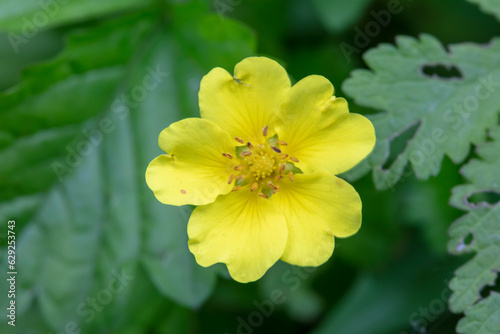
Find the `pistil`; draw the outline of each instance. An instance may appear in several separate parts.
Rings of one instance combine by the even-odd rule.
[[[276,137],[266,138],[269,132],[269,128],[267,125],[262,128],[262,133],[264,141],[254,144],[239,137],[235,137],[236,141],[245,146],[240,146],[238,150],[237,156],[241,163],[233,168],[237,173],[229,177],[228,182],[230,185],[236,179],[235,186],[231,191],[237,191],[244,188],[256,193],[261,197],[266,199],[270,196],[279,192],[280,187],[276,182],[282,179],[284,175],[288,176],[290,182],[294,181],[294,174],[293,162],[300,162],[297,158],[289,155],[283,152],[280,146],[288,146],[287,142],[281,140],[277,140]],[[229,159],[233,159],[233,155],[226,153],[222,154]]]

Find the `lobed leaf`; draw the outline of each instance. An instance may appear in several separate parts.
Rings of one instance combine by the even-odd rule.
[[[498,311],[494,307],[498,302],[498,296],[493,294],[485,298],[481,296],[482,291],[488,286],[494,287],[500,270],[500,202],[492,203],[485,201],[477,203],[471,202],[470,198],[474,194],[486,192],[500,193],[500,180],[497,175],[500,168],[500,127],[498,126],[490,131],[490,141],[478,145],[477,152],[481,160],[474,159],[462,168],[462,173],[470,183],[455,187],[452,192],[451,204],[461,209],[469,211],[466,215],[454,222],[448,231],[451,238],[448,244],[448,251],[453,254],[476,253],[474,257],[455,272],[455,276],[450,283],[453,294],[450,299],[450,309],[455,312],[465,312],[466,317],[461,321],[457,329],[461,333],[495,333],[494,329],[500,318],[492,316]],[[487,315],[492,315],[481,329],[475,325],[478,318]]]
[[[497,333],[500,326],[500,294],[496,293],[492,293],[489,297],[483,300],[471,307],[466,311],[466,317],[460,320],[457,327],[457,332],[467,334],[490,334]]]
[[[418,40],[410,37],[398,36],[396,46],[384,44],[367,52],[363,57],[371,70],[354,70],[343,86],[344,91],[354,97],[358,104],[374,108],[385,112],[369,116],[376,129],[377,143],[371,155],[347,176],[357,178],[371,169],[375,185],[379,189],[387,189],[402,179],[409,177],[414,172],[417,178],[426,179],[439,173],[442,160],[446,154],[456,165],[463,161],[469,153],[471,144],[477,144],[484,141],[487,129],[496,124],[500,102],[498,91],[500,84],[500,39],[493,39],[489,45],[461,44],[451,45],[448,50],[434,37],[424,34]],[[417,130],[404,145],[403,151],[399,153],[392,163],[387,159],[398,152],[391,152],[391,143],[395,138]]]
[[[500,1],[498,0],[466,0],[472,3],[476,4],[485,12],[494,15],[499,21],[500,19]]]

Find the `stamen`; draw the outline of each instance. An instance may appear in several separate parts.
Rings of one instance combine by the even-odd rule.
[[[277,175],[273,178],[276,180],[278,180],[282,178],[284,176],[280,175]]]
[[[288,156],[288,154],[282,153],[278,156],[280,159],[286,159]]]
[[[238,180],[243,180],[245,178],[244,175],[238,175],[234,177]]]
[[[253,150],[254,148],[254,146],[249,142],[247,142],[247,145],[249,149]]]
[[[223,156],[229,159],[231,159],[234,157],[229,153],[222,153]]]
[[[258,195],[259,196],[263,198],[268,199],[268,196],[261,192],[259,192]]]
[[[281,145],[286,146],[288,145],[287,142],[279,140],[276,142]]]
[[[234,179],[235,179],[235,175],[230,175],[229,179],[228,180],[228,184],[231,184]]]
[[[179,191],[183,194],[186,194],[186,190],[182,189]]]
[[[276,190],[280,188],[279,187],[275,185],[271,182],[268,182],[268,185],[272,188],[274,189],[272,190]]]
[[[282,174],[284,172],[285,168],[285,164],[282,164],[280,167],[279,173]]]
[[[241,157],[245,156],[249,156],[253,153],[250,151],[244,151],[241,153],[240,154]]]
[[[299,161],[300,160],[295,157],[291,156],[290,155],[290,159],[295,162],[298,163]]]
[[[281,150],[275,146],[271,146],[271,147],[275,152],[280,153],[281,153]]]
[[[243,187],[240,185],[235,187],[230,191],[234,192],[239,190]]]
[[[276,194],[280,189],[279,185],[276,190],[275,188],[273,191],[273,194]]]
[[[244,140],[239,137],[235,137],[235,140],[242,144],[246,143],[245,142]]]
[[[268,125],[266,125],[262,130],[263,136],[266,137],[268,132]]]
[[[239,166],[235,166],[234,169],[234,170],[239,171],[241,171],[245,169],[245,166],[243,165],[237,165]]]
[[[253,191],[257,189],[258,188],[258,184],[259,183],[256,182],[252,183],[250,190]]]
[[[288,174],[288,176],[291,182],[292,181],[293,183],[294,180],[293,173],[290,171]]]

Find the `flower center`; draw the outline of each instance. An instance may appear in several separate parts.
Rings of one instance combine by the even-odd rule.
[[[268,151],[270,150],[266,150],[266,147],[262,148],[258,145],[258,149],[254,150],[252,155],[248,156],[247,161],[249,172],[251,175],[252,173],[256,180],[263,179],[273,174],[275,170],[279,168],[276,163],[275,156]]]
[[[266,125],[262,131],[265,140],[263,144],[254,145],[248,141],[245,145],[236,147],[237,158],[242,162],[234,168],[236,173],[230,176],[228,183],[235,181],[234,191],[249,187],[250,191],[255,192],[260,196],[267,199],[278,192],[280,179],[286,174],[291,182],[293,179],[293,174],[297,171],[301,171],[293,165],[293,162],[298,162],[298,159],[282,152],[280,147],[287,146],[286,142],[278,140],[277,135],[271,138],[267,138],[268,127]],[[236,137],[235,140],[242,144],[246,143],[243,139]],[[222,153],[226,158],[233,159],[232,155],[228,153]]]

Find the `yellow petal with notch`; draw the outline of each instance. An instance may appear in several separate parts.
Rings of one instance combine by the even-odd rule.
[[[358,231],[361,225],[361,201],[359,195],[352,186],[342,179],[327,173],[320,173],[312,175],[295,174],[293,183],[287,179],[280,183],[280,191],[268,200],[279,208],[286,218],[288,227],[288,239],[286,248],[281,259],[291,264],[302,266],[317,266],[327,261],[333,253],[335,237],[346,237],[352,235]]]
[[[282,150],[300,161],[295,165],[307,173],[328,172],[336,175],[351,169],[371,152],[375,144],[375,134],[373,124],[362,115],[349,113],[347,102],[342,98],[333,97],[334,89],[330,82],[322,76],[313,75],[305,78],[293,86],[289,93],[285,102],[274,120],[274,125],[280,139],[288,143],[287,147]]]
[[[227,182],[230,176],[234,171],[234,167],[238,164],[237,159],[229,159],[222,154],[229,153],[234,155],[234,140],[211,121],[195,118],[188,118],[172,124],[161,132],[159,139],[159,146],[168,154],[159,156],[150,163],[146,172],[146,182],[161,203],[173,205],[203,205],[214,202],[218,195],[229,193],[233,186]]]
[[[201,117],[212,121],[233,137],[239,137],[246,141],[257,143],[263,142],[262,128],[269,124],[291,86],[286,70],[275,61],[264,57],[249,57],[237,64],[234,71],[234,77],[222,68],[215,68],[202,78],[199,94],[199,102]],[[274,135],[270,131],[269,135]]]

